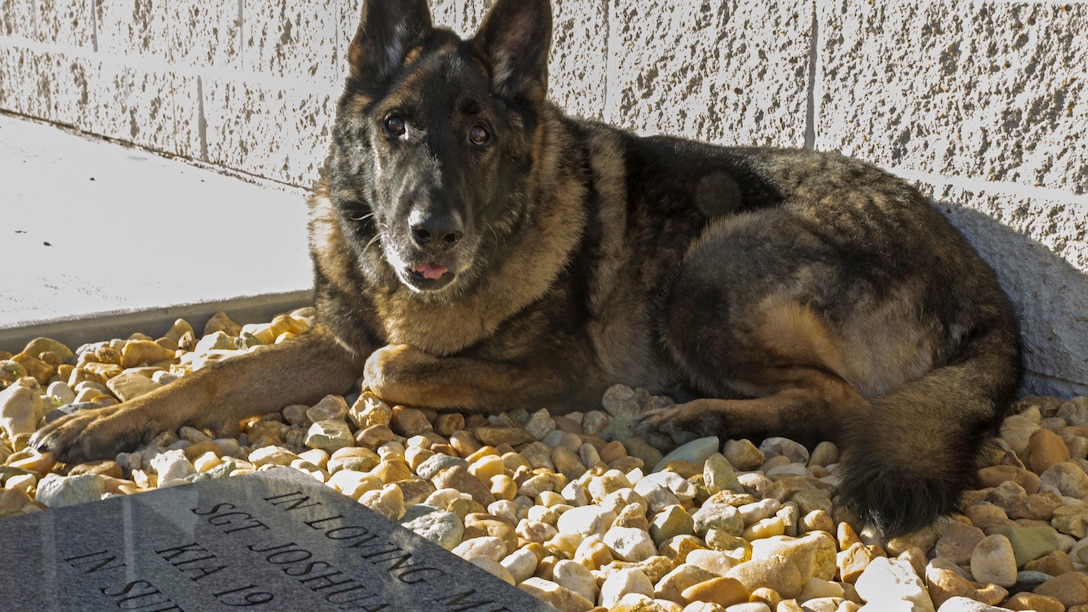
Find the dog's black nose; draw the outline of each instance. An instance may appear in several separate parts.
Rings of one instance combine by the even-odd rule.
[[[432,249],[443,249],[453,247],[463,236],[463,227],[461,221],[455,215],[445,214],[433,214],[413,218],[410,227],[413,240],[419,245]]]

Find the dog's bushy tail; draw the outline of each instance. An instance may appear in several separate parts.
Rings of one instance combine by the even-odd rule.
[[[981,451],[994,434],[1018,388],[1021,374],[1018,333],[1005,324],[983,331],[966,342],[958,358],[886,396],[872,400],[869,414],[859,414],[844,428],[841,494],[849,508],[889,538],[929,525],[937,516],[956,510],[961,493],[975,483]]]

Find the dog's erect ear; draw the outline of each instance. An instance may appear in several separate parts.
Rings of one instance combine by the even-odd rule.
[[[385,83],[401,66],[408,51],[428,36],[432,29],[431,18],[426,0],[364,0],[359,26],[349,48],[349,59],[351,78],[366,85],[379,85]]]
[[[493,91],[500,96],[512,99],[521,98],[535,102],[544,100],[547,88],[547,65],[552,33],[552,14],[549,0],[497,0],[485,19],[473,41],[479,51],[487,60],[491,69]]]

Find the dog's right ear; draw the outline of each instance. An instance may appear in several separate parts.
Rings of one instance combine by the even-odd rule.
[[[408,51],[427,37],[433,31],[427,0],[364,0],[358,29],[350,45],[348,55],[352,79],[366,86],[376,86],[384,84],[402,65]]]

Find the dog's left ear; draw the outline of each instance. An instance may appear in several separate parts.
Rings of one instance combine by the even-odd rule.
[[[552,34],[552,14],[549,0],[498,0],[489,12],[473,40],[474,45],[487,60],[491,69],[492,89],[497,95],[510,99],[523,99],[533,103],[543,101],[546,95],[548,70],[547,66]]]

